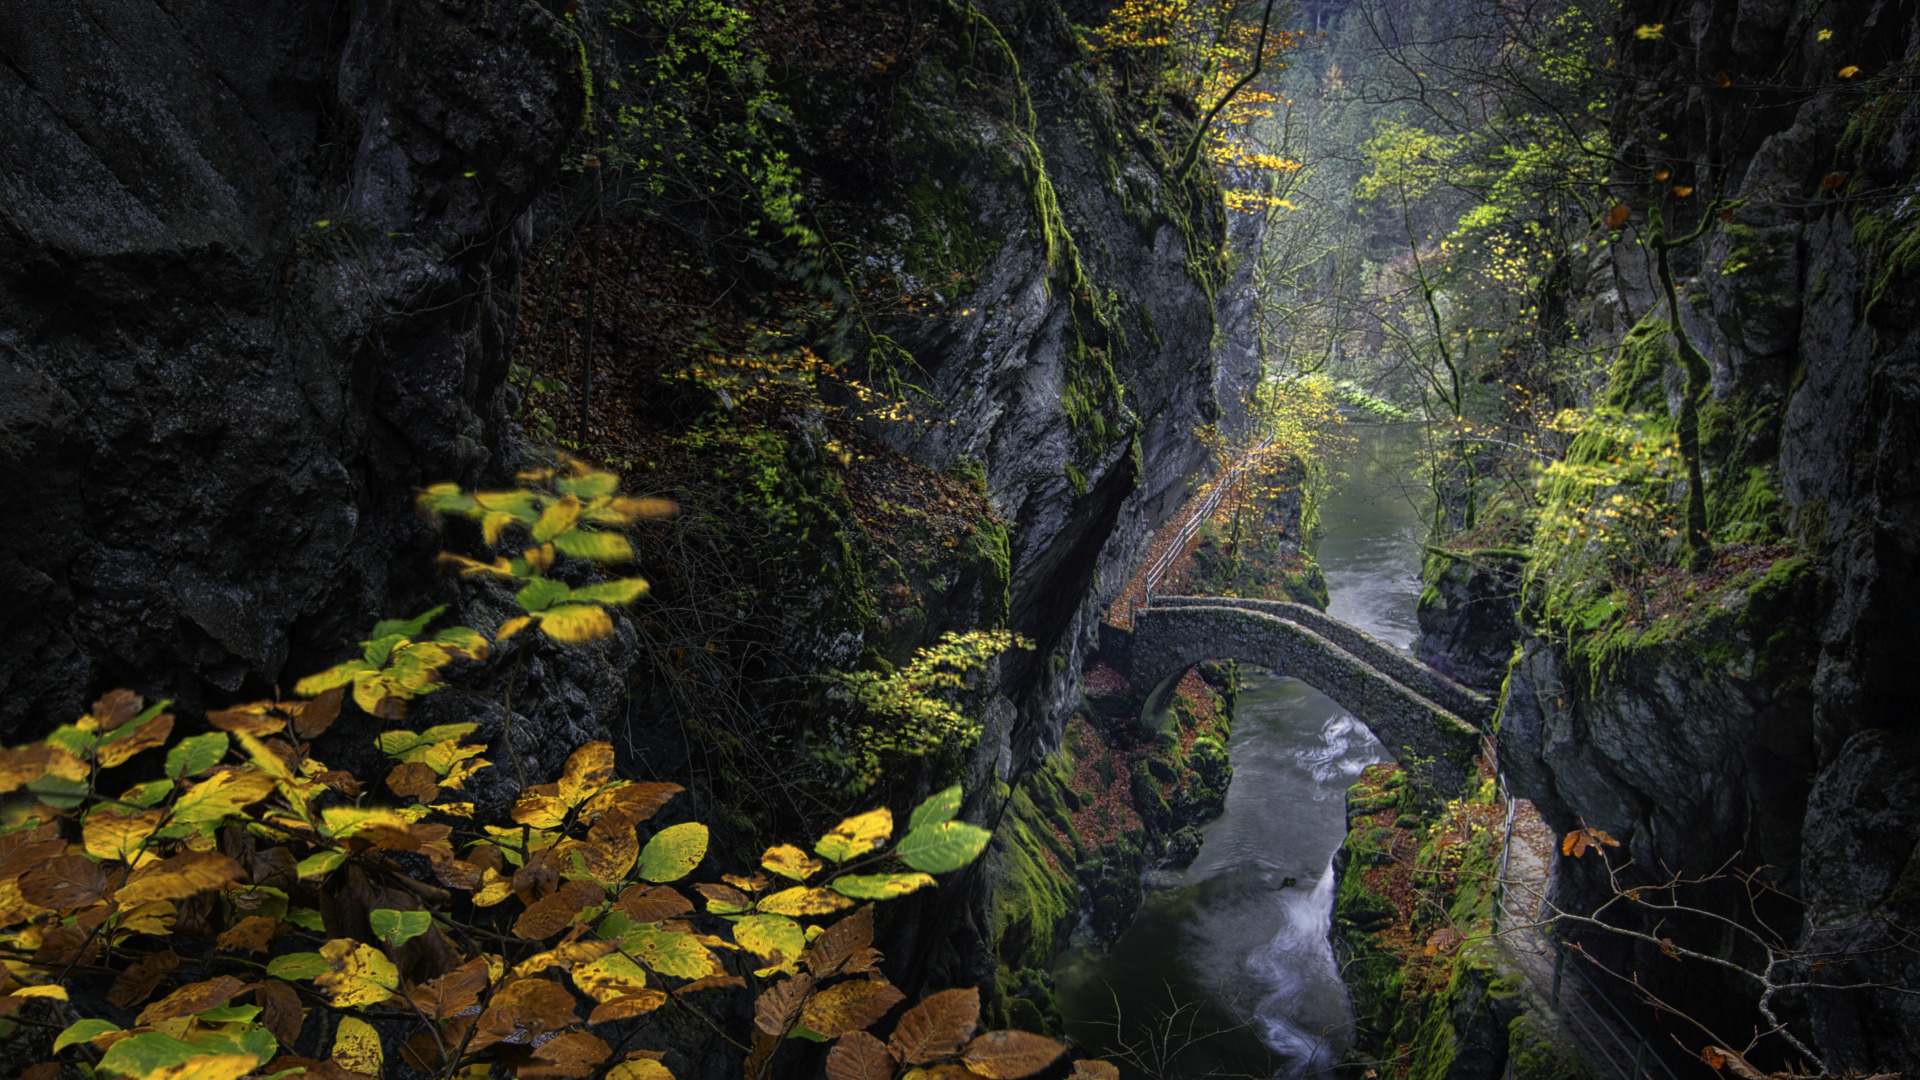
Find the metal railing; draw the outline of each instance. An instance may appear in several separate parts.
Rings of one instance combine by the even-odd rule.
[[[1144,579],[1141,598],[1137,603],[1128,596],[1127,616],[1130,622],[1135,610],[1150,608],[1152,594],[1198,532],[1211,517],[1225,496],[1245,475],[1261,452],[1271,445],[1272,440],[1268,439],[1259,444],[1219,477],[1184,524],[1174,540],[1149,567]]]

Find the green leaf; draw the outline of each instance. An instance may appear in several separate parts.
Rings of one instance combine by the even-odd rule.
[[[369,671],[378,669],[386,665],[391,658],[395,649],[405,644],[411,639],[406,636],[397,634],[390,634],[385,636],[374,638],[364,643],[363,659]]]
[[[155,780],[136,785],[130,788],[120,796],[121,801],[144,807],[151,807],[164,800],[174,787],[173,780]]]
[[[110,1032],[122,1030],[110,1022],[103,1019],[89,1018],[79,1020],[63,1030],[56,1037],[52,1046],[52,1052],[56,1054],[67,1047],[88,1041],[95,1036]]]
[[[564,601],[571,595],[571,590],[564,583],[548,578],[536,578],[516,594],[516,600],[525,611],[532,613],[543,611],[557,603]]]
[[[336,850],[325,850],[311,855],[297,864],[296,873],[299,878],[318,877],[336,868],[344,862],[347,856],[347,852]]]
[[[439,605],[412,619],[404,620],[383,620],[377,623],[369,636],[370,640],[375,640],[392,635],[398,635],[410,639],[417,638],[427,625],[446,610],[446,605]]]
[[[166,776],[173,778],[195,775],[213,767],[225,757],[229,748],[229,738],[226,732],[213,732],[183,739],[168,752],[165,764]]]
[[[984,828],[956,821],[945,821],[910,831],[896,846],[895,853],[915,869],[929,873],[951,872],[969,864],[983,852],[992,839],[992,833]]]
[[[418,507],[430,513],[445,515],[465,515],[474,510],[476,505],[473,499],[462,491],[458,484],[442,483],[429,486],[417,499]]]
[[[324,918],[316,909],[301,907],[290,907],[285,916],[285,920],[302,928],[321,933],[325,932]]]
[[[288,954],[270,960],[267,965],[267,973],[283,980],[311,980],[317,976],[331,972],[333,968],[327,959],[318,952],[301,952]]]
[[[710,951],[693,934],[659,929],[655,924],[640,924],[622,936],[622,950],[653,971],[677,978],[696,979],[715,973],[719,970]]]
[[[909,831],[951,820],[960,809],[963,799],[962,787],[957,784],[929,797],[912,812],[909,822]]]
[[[708,828],[704,823],[691,822],[664,828],[649,840],[639,856],[638,875],[648,881],[659,883],[678,880],[692,871],[704,857],[708,844]]]
[[[554,537],[552,542],[557,550],[567,555],[602,563],[629,562],[635,557],[628,541],[618,533],[575,529]]]
[[[932,886],[937,883],[927,873],[910,873],[892,873],[868,875],[850,875],[837,878],[829,882],[829,887],[840,894],[856,899],[871,900],[886,900],[909,894],[923,887]]]
[[[572,590],[572,600],[607,604],[623,604],[631,602],[646,594],[649,587],[645,578],[624,578]]]
[[[79,806],[84,800],[89,788],[87,780],[70,780],[48,774],[36,778],[26,785],[26,789],[52,808],[63,810]]]
[[[425,933],[433,924],[432,915],[426,911],[401,911],[390,909],[375,909],[369,913],[370,924],[374,934],[389,946],[397,947]]]
[[[96,1068],[96,1075],[112,1077],[143,1078],[164,1069],[183,1064],[192,1058],[204,1055],[205,1051],[191,1044],[156,1031],[139,1034],[116,1042],[106,1050]]]

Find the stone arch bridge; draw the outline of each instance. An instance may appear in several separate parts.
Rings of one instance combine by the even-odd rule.
[[[1137,610],[1125,644],[1127,677],[1134,687],[1151,688],[1199,661],[1233,659],[1300,679],[1320,690],[1368,726],[1397,760],[1419,759],[1413,775],[1449,797],[1463,793],[1473,774],[1472,761],[1494,709],[1488,697],[1455,683],[1351,625],[1306,606],[1282,601],[1213,597],[1154,596],[1151,607]]]

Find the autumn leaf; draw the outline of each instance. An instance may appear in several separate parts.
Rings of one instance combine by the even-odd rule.
[[[129,1010],[145,1001],[153,992],[164,978],[178,968],[178,957],[171,950],[154,953],[135,961],[117,975],[107,995],[110,1003],[123,1010]]]
[[[694,912],[693,905],[685,896],[670,886],[632,885],[622,892],[615,904],[620,911],[636,923],[658,922]]]
[[[132,863],[141,856],[143,845],[162,823],[162,812],[154,810],[124,815],[116,809],[102,807],[88,816],[82,832],[83,844],[87,854],[101,860]],[[157,858],[149,853],[146,858]]]
[[[1052,1039],[1026,1032],[1009,1030],[989,1032],[973,1040],[964,1049],[963,1060],[970,1070],[990,1080],[1017,1080],[1043,1070],[1065,1052],[1065,1047]]]
[[[763,855],[761,865],[767,870],[796,881],[801,881],[824,868],[823,863],[790,844],[783,844],[768,849]]]
[[[193,983],[180,988],[165,998],[146,1006],[136,1018],[136,1023],[142,1025],[155,1024],[174,1017],[202,1013],[224,1004],[243,989],[245,985],[241,980],[232,976],[223,975],[211,980]]]
[[[645,880],[658,883],[675,881],[689,874],[702,860],[707,850],[709,835],[707,826],[699,822],[689,822],[663,829],[650,839],[640,853],[638,873]]]
[[[604,890],[592,881],[573,881],[565,884],[558,890],[528,906],[513,926],[515,936],[530,940],[542,939],[560,931],[573,922],[575,916],[589,904],[604,899]]]
[[[1860,67],[1856,65],[1849,65],[1840,69],[1838,73],[1839,78],[1845,80],[1850,80],[1856,77],[1861,71]]]
[[[762,993],[755,1001],[755,1025],[762,1033],[776,1038],[785,1035],[788,1027],[813,986],[813,977],[803,973],[780,981]]]
[[[677,978],[696,979],[721,973],[718,962],[706,946],[691,933],[642,925],[626,932],[622,939],[625,950],[651,970]]]
[[[611,1056],[612,1050],[604,1041],[587,1032],[568,1032],[543,1042],[534,1050],[532,1062],[517,1069],[515,1075],[520,1078],[561,1077],[586,1077],[594,1074],[594,1067]]]
[[[582,804],[602,787],[614,779],[615,760],[613,747],[607,741],[594,741],[581,746],[570,755],[564,766],[562,775],[558,781],[558,795],[563,805],[570,809]]]
[[[371,1024],[350,1015],[339,1018],[332,1049],[332,1061],[347,1071],[371,1077],[382,1076],[383,1054],[379,1033]]]
[[[824,979],[838,972],[859,950],[871,945],[873,935],[872,904],[862,906],[826,929],[803,955],[802,960],[816,978]]]
[[[837,983],[809,997],[800,1011],[800,1025],[827,1038],[834,1038],[854,1030],[863,1029],[876,1022],[905,996],[890,983],[876,979],[855,979]]]
[[[274,929],[281,924],[278,919],[262,916],[246,916],[235,926],[219,935],[216,944],[221,951],[240,952],[255,952],[265,950],[272,938]]]
[[[81,855],[64,855],[46,861],[19,880],[20,895],[29,903],[52,910],[71,911],[92,904],[100,899],[106,887],[106,876],[100,865]]]
[[[1120,1080],[1119,1070],[1109,1062],[1092,1059],[1082,1059],[1074,1063],[1074,1071],[1068,1080]]]
[[[1606,220],[1607,227],[1616,229],[1625,225],[1631,216],[1631,208],[1625,203],[1615,204],[1609,211]]]
[[[421,1013],[432,1019],[443,1020],[460,1014],[477,1003],[489,982],[488,962],[482,957],[473,957],[454,970],[408,989],[407,996]]]
[[[693,888],[707,900],[707,911],[711,914],[732,914],[746,911],[752,904],[751,898],[731,886],[711,883],[697,883]]]
[[[174,718],[171,713],[161,713],[150,719],[115,732],[100,744],[95,753],[96,760],[101,767],[108,768],[120,765],[142,751],[162,746],[172,731]]]
[[[649,1058],[635,1058],[620,1063],[608,1071],[606,1080],[675,1080],[672,1073],[657,1060]]]
[[[330,993],[334,1006],[342,1008],[384,1004],[399,988],[399,975],[394,963],[378,948],[348,939],[332,939],[321,947],[320,954],[330,966],[330,970],[313,978],[315,986]]]
[[[842,1036],[828,1055],[826,1069],[828,1080],[892,1080],[895,1063],[885,1044],[865,1030],[856,1030]]]
[[[296,1042],[303,1023],[304,1013],[298,994],[290,985],[278,979],[268,978],[254,986],[255,1000],[262,1008],[258,1021],[272,1033],[282,1045],[291,1046]]]
[[[1823,191],[1831,191],[1844,185],[1848,177],[1848,173],[1835,171],[1827,174],[1820,180],[1819,188]]]
[[[908,1065],[918,1065],[956,1054],[974,1033],[981,1009],[978,988],[944,990],[932,995],[908,1011],[896,1025],[888,1044],[893,1054]]]
[[[814,849],[816,853],[833,862],[839,863],[874,849],[891,837],[893,826],[891,812],[884,807],[873,811],[845,819],[819,840]]]
[[[1677,197],[1683,198],[1690,197],[1693,193],[1695,189],[1692,185],[1673,185],[1672,190]]]
[[[806,945],[805,931],[794,920],[778,915],[751,915],[736,921],[733,930],[733,938],[736,944],[762,959],[764,967],[754,973],[762,977],[778,972],[792,974]]]
[[[910,873],[891,873],[868,875],[847,875],[835,879],[829,884],[833,890],[851,898],[865,900],[878,900],[893,899],[936,884],[933,878],[925,873],[914,872]]]
[[[828,914],[853,906],[853,900],[829,889],[796,886],[767,896],[757,903],[758,912],[792,916],[804,916]]]
[[[140,867],[134,871],[115,897],[124,908],[149,901],[183,899],[208,890],[216,889],[241,878],[243,872],[238,863],[224,854],[208,851],[190,851]]]

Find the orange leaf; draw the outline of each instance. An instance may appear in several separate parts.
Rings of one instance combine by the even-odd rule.
[[[518,1067],[515,1075],[520,1078],[559,1077],[588,1077],[594,1072],[594,1067],[611,1056],[611,1048],[602,1040],[588,1032],[569,1032],[545,1041],[534,1051],[532,1064]]]
[[[979,991],[975,988],[945,990],[930,996],[905,1014],[895,1027],[889,1042],[892,1053],[907,1064],[917,1065],[955,1054],[974,1034],[980,1010]]]
[[[604,890],[593,881],[572,881],[562,885],[560,889],[529,906],[515,923],[513,933],[518,937],[530,940],[548,937],[572,923],[575,916],[588,904],[604,898]]]
[[[1726,71],[1722,70],[1717,73],[1716,78],[1716,84],[1721,88],[1726,88],[1730,87],[1732,83],[1732,79]]]
[[[201,1013],[224,1004],[243,989],[244,985],[239,978],[224,975],[213,979],[187,985],[142,1010],[136,1021],[140,1025],[152,1024],[176,1017]]]
[[[830,1039],[851,1031],[865,1028],[880,1019],[896,1004],[905,999],[904,995],[890,983],[875,978],[841,982],[815,994],[807,1000],[800,1013],[800,1024]]]
[[[826,929],[801,958],[815,978],[826,978],[838,972],[858,950],[871,944],[873,936],[872,905],[868,903]]]
[[[894,1074],[894,1059],[889,1053],[886,1045],[865,1030],[856,1030],[843,1035],[828,1055],[826,1069],[828,1080],[890,1080]]]
[[[972,1071],[991,1080],[1019,1080],[1042,1070],[1063,1055],[1066,1047],[1051,1039],[1027,1032],[1007,1030],[989,1032],[968,1043],[963,1055],[966,1066]]]
[[[1631,214],[1631,208],[1625,203],[1615,204],[1609,211],[1606,220],[1608,228],[1618,228],[1626,224]]]
[[[1820,190],[1827,191],[1837,189],[1846,182],[1848,173],[1836,171],[1826,174],[1819,183]]]
[[[632,885],[620,894],[617,904],[623,914],[635,922],[656,922],[677,917],[694,911],[691,902],[681,893],[669,886]]]
[[[263,916],[247,916],[237,925],[221,934],[216,943],[219,950],[234,952],[255,952],[264,950],[272,938],[274,929],[281,924],[279,920]]]
[[[1687,185],[1673,185],[1672,190],[1676,196],[1683,198],[1689,197],[1695,191],[1694,187]]]

